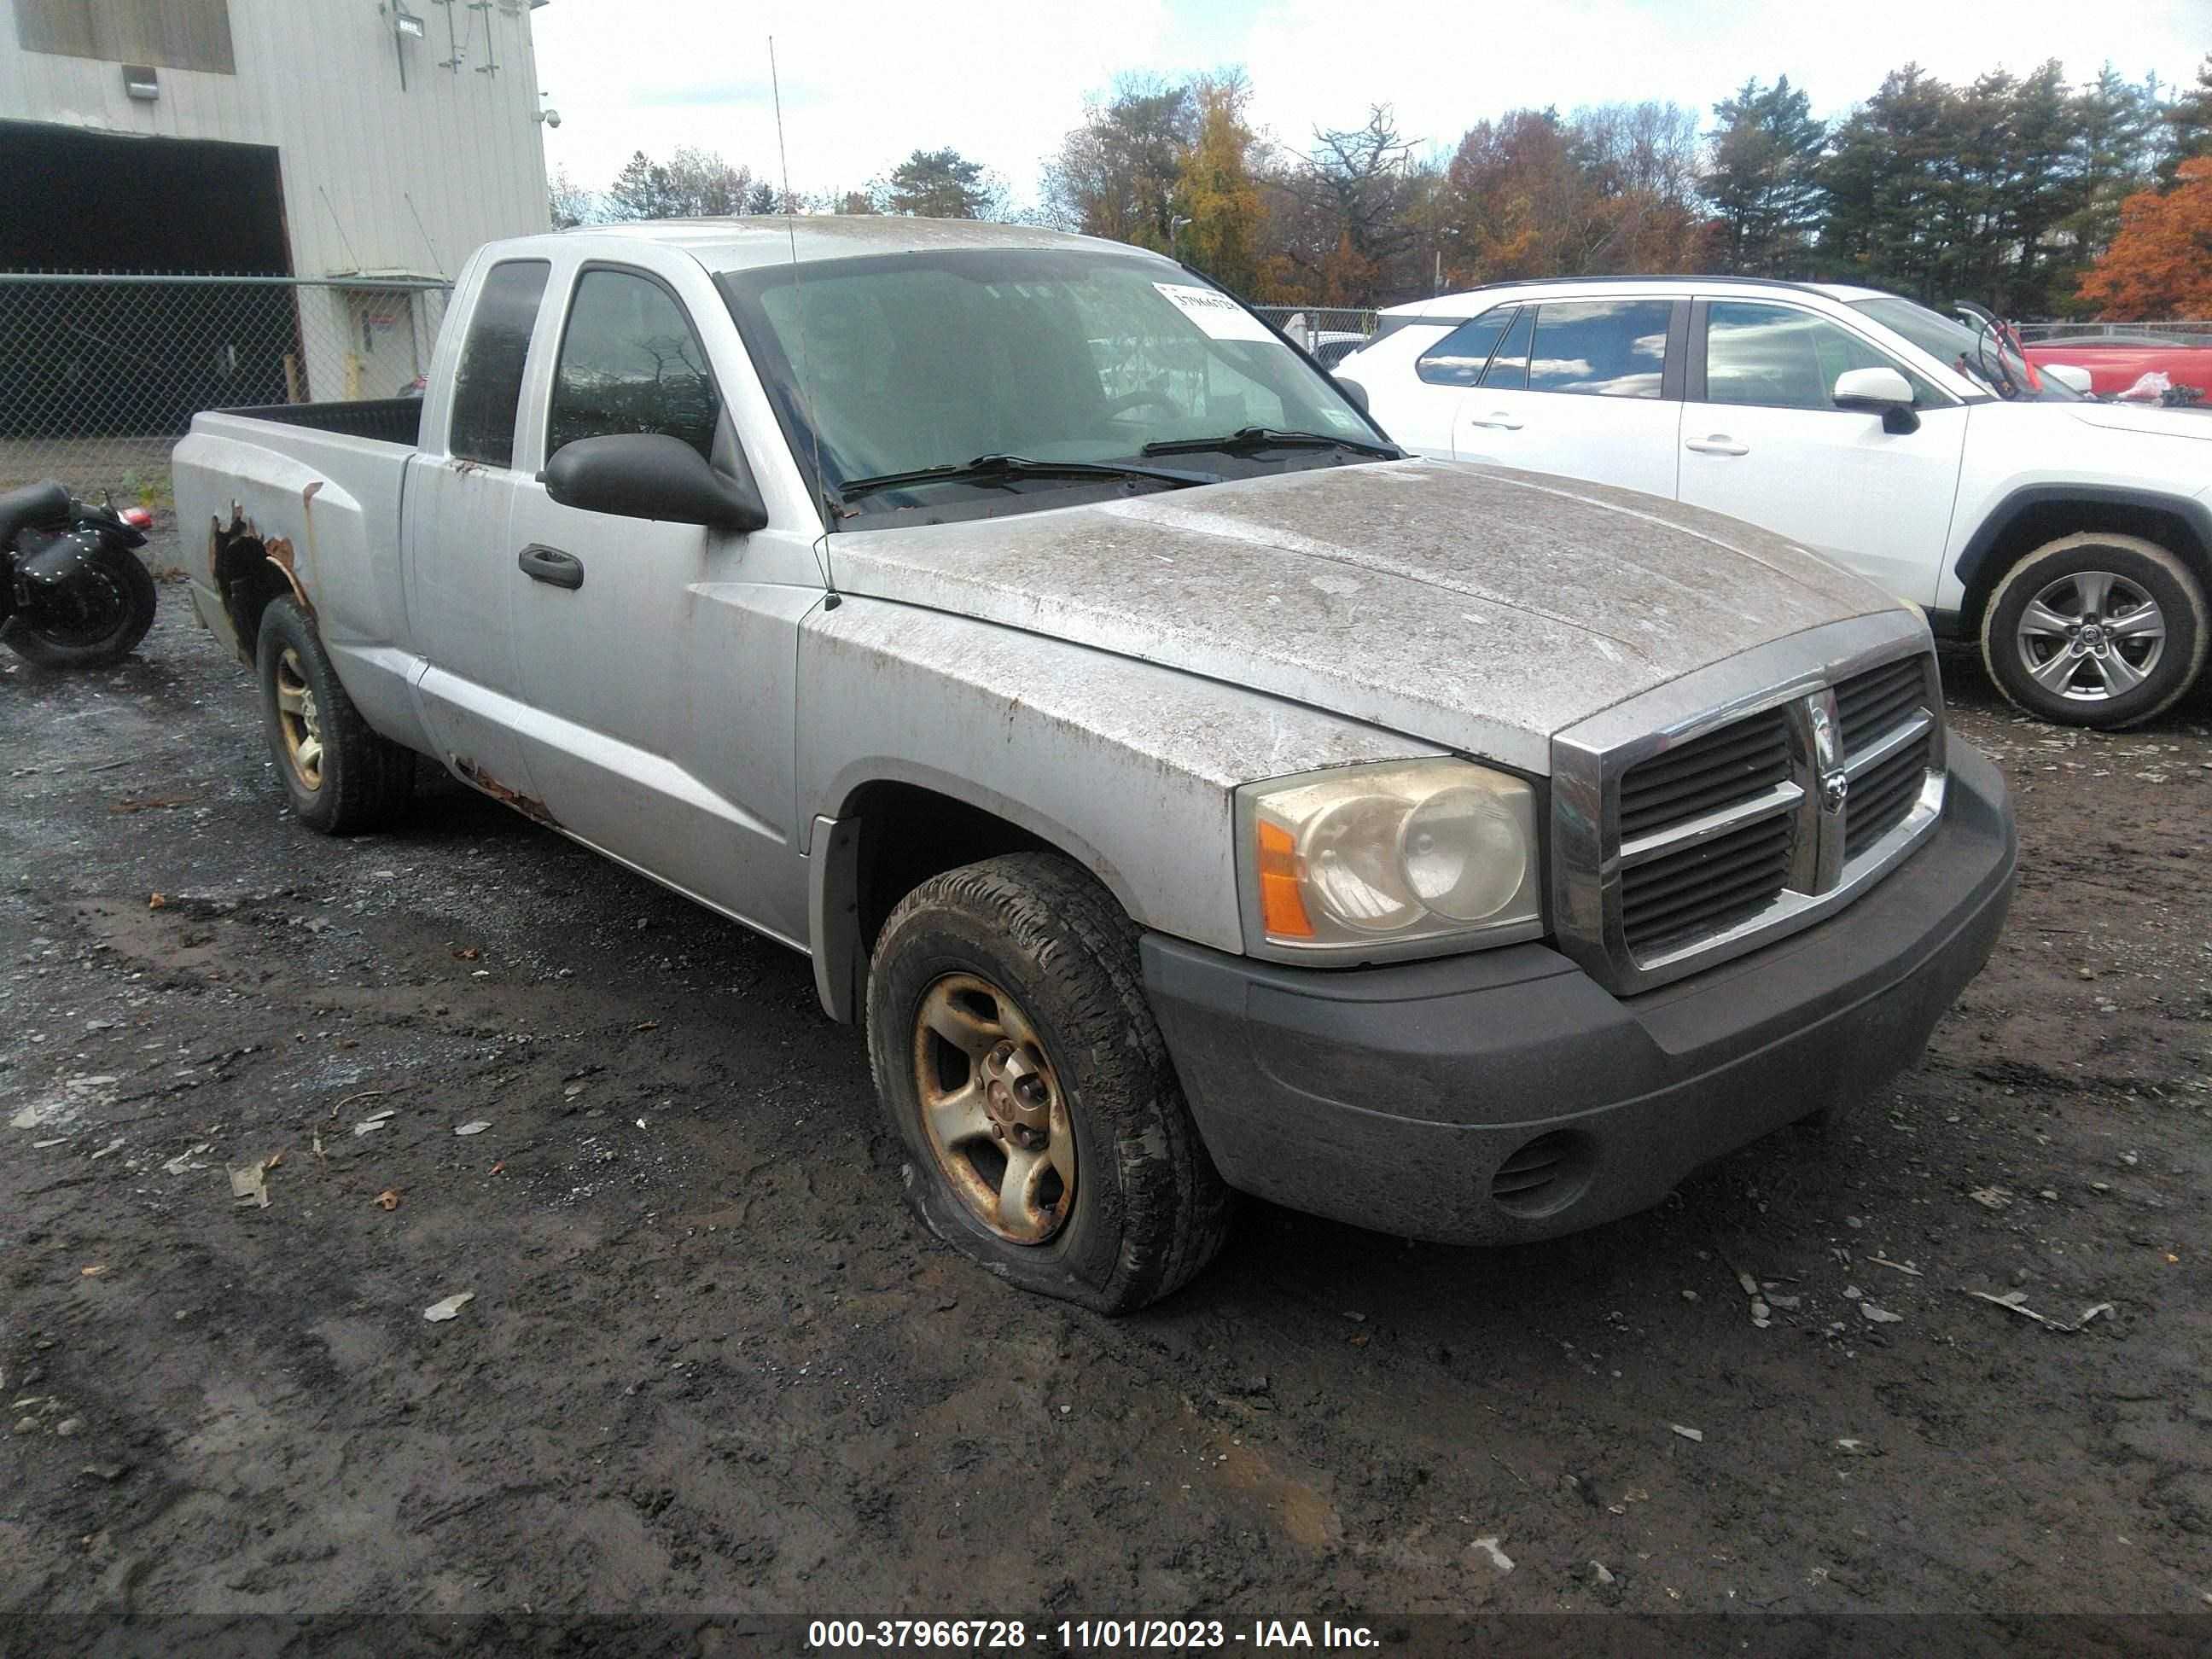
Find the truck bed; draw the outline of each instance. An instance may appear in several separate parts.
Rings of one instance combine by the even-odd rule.
[[[408,467],[416,456],[421,403],[412,398],[294,404],[203,412],[173,453],[173,472],[184,553],[198,613],[221,642],[252,661],[259,599],[276,580],[304,599],[350,694],[377,727],[406,742],[417,736],[405,678],[414,661],[402,643],[407,637],[402,576],[403,501]]]
[[[416,448],[419,443],[419,424],[424,400],[416,397],[369,400],[318,402],[229,408],[213,412],[240,418],[307,428]]]

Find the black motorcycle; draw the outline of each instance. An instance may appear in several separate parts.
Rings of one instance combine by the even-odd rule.
[[[125,513],[75,499],[61,483],[50,482],[0,493],[0,640],[29,662],[51,668],[102,666],[122,659],[140,642],[155,618],[158,596],[150,572],[134,550],[144,544],[150,516],[136,508]]]

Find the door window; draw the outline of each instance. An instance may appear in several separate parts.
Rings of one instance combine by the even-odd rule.
[[[1833,410],[1832,388],[1838,375],[1851,369],[1881,368],[1898,369],[1912,386],[1917,407],[1933,407],[1948,401],[1926,381],[1856,336],[1826,319],[1791,307],[1747,301],[1713,301],[1709,306],[1706,334],[1706,401],[1715,404],[1820,410]]]
[[[1485,389],[1520,390],[1527,387],[1530,341],[1535,314],[1535,307],[1522,307],[1479,382]]]
[[[545,261],[508,261],[491,267],[480,289],[455,378],[447,451],[453,456],[501,468],[512,465],[513,442],[526,355],[550,264]]]
[[[654,433],[678,437],[710,461],[720,405],[703,349],[679,301],[659,283],[634,272],[594,269],[585,273],[577,287],[558,358],[549,416],[546,455],[578,439],[611,434]]]
[[[1672,303],[1662,300],[1544,302],[1538,309],[1527,386],[1533,391],[1656,399],[1660,398]]]
[[[1504,305],[1459,325],[1420,356],[1416,365],[1419,378],[1425,383],[1451,386],[1472,386],[1477,385],[1516,308]]]

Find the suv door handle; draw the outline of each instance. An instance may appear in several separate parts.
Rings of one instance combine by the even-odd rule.
[[[518,556],[518,568],[534,580],[571,590],[581,588],[584,579],[584,568],[580,560],[565,552],[539,544],[532,544],[525,548]]]
[[[1517,430],[1522,428],[1523,422],[1511,415],[1509,411],[1494,411],[1487,417],[1468,417],[1468,424],[1474,427]]]
[[[1705,439],[1694,439],[1687,441],[1685,447],[1692,452],[1705,454],[1732,456],[1742,456],[1748,453],[1748,446],[1736,441],[1724,434],[1714,434]]]

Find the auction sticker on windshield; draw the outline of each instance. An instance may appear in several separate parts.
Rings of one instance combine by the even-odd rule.
[[[1263,323],[1229,297],[1216,291],[1195,286],[1155,282],[1153,286],[1210,337],[1217,339],[1267,341],[1274,338]]]

